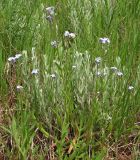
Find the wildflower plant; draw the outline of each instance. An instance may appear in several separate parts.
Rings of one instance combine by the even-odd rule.
[[[1,6],[0,15],[2,15],[0,26],[2,39],[0,45],[0,74],[1,78],[0,85],[0,148],[0,158],[2,155],[6,159],[109,159],[118,159],[126,154],[126,157],[130,159],[138,159],[138,141],[140,93],[139,84],[140,75],[139,54],[139,35],[140,31],[139,22],[139,13],[140,8],[137,2],[129,3],[125,0],[111,1],[101,1],[83,0],[79,1],[67,0],[62,2],[48,0],[47,2],[43,1],[18,1],[0,1]],[[129,148],[129,154],[125,151]]]

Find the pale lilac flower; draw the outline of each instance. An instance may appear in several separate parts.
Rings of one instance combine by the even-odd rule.
[[[113,71],[117,71],[117,67],[111,67],[110,69]]]
[[[95,61],[98,65],[101,61],[101,57],[97,57],[96,59],[95,57]]]
[[[76,65],[73,65],[72,68],[75,69],[76,67]]]
[[[65,31],[64,35],[65,37],[69,37],[69,33],[70,35],[69,31]]]
[[[15,57],[15,59],[19,59],[22,55],[23,54],[16,54]]]
[[[23,86],[19,85],[18,86],[17,84],[16,89],[19,91],[23,89]]]
[[[48,15],[54,16],[55,12],[54,11],[55,9],[52,5],[51,7],[47,7],[46,10]]]
[[[105,38],[99,38],[100,43],[105,44],[109,44],[110,42],[109,38],[103,37]]]
[[[52,40],[51,45],[53,48],[57,48],[58,44],[57,45],[57,41],[53,41]]]
[[[115,74],[117,74],[117,76],[122,77],[123,75],[123,73],[119,71]]]
[[[101,72],[99,70],[97,73],[96,71],[96,76],[101,76]]]
[[[69,33],[69,38],[75,39],[74,38],[76,37],[75,33]]]
[[[52,78],[56,78],[56,75],[55,74],[51,74],[50,77]]]
[[[34,74],[38,74],[38,69],[33,69],[31,73]]]
[[[13,63],[17,61],[16,60],[20,58],[22,55],[23,54],[17,54],[13,57],[9,57],[8,60],[8,61]]]
[[[9,56],[8,61],[13,63],[17,61],[16,60],[15,57],[10,57]]]
[[[134,87],[133,86],[129,86],[128,89],[129,91],[130,89],[130,91],[134,89]]]

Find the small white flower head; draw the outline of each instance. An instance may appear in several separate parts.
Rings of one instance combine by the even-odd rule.
[[[97,57],[96,59],[95,57],[95,61],[98,65],[100,63],[102,59],[100,58],[102,57]]]
[[[123,75],[123,73],[119,71],[115,74],[117,74],[117,76],[122,77]]]
[[[57,40],[56,42],[55,40],[51,42],[51,46],[54,48],[57,48],[58,46]]]
[[[23,54],[16,54],[15,57],[15,59],[19,59],[22,55]]]
[[[55,74],[51,74],[50,77],[52,78],[56,78],[56,75]]]
[[[69,31],[65,31],[64,34],[65,37],[73,39],[76,37],[75,33],[70,33]]]
[[[16,89],[19,91],[23,89],[23,86],[19,85],[18,86],[17,84]]]
[[[75,65],[73,65],[72,68],[74,69],[78,66]]]
[[[134,87],[133,86],[129,86],[128,89],[130,91],[134,89]]]
[[[96,71],[96,76],[100,77],[101,76],[101,72],[99,70],[97,73]]]
[[[48,15],[54,16],[55,12],[54,13],[55,7],[51,6],[52,7],[47,7],[46,10]]]
[[[17,54],[13,57],[9,57],[8,60],[10,62],[15,63],[17,59],[18,59],[23,55],[21,54]]]
[[[75,33],[69,33],[69,38],[74,39],[76,37]]]
[[[117,72],[117,67],[111,67],[110,69],[115,72],[116,70]]]
[[[69,31],[65,31],[64,34],[65,37],[69,37],[69,33],[70,35]]]
[[[103,37],[105,38],[99,38],[100,43],[105,44],[109,44],[110,42],[109,38]]]
[[[38,74],[38,69],[33,69],[31,73],[31,74],[35,75]]]
[[[12,63],[16,62],[16,61],[15,57],[10,57],[9,56],[8,61]]]

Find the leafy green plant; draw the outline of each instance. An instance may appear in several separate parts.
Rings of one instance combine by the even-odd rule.
[[[139,140],[139,121],[140,91],[139,87],[140,71],[139,58],[140,44],[140,24],[139,22],[140,4],[139,0],[128,1],[126,0],[65,0],[44,0],[32,1],[10,0],[0,0],[0,75],[1,79],[0,84],[0,113],[3,118],[1,128],[2,136],[0,140],[0,145],[7,147],[2,151],[6,158],[15,159],[92,159],[119,158],[124,150],[126,156],[135,159],[139,159],[139,153],[137,153]],[[132,147],[125,148],[130,143]],[[126,151],[129,148],[130,153]],[[17,59],[17,54],[20,55]]]

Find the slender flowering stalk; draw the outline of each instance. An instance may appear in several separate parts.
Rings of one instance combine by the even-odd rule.
[[[51,6],[52,7],[48,7],[44,10],[46,10],[47,15],[46,19],[51,23],[52,23],[55,15],[55,7]]]
[[[70,33],[69,31],[65,31],[64,34],[65,37],[73,39],[76,37],[75,33]]]
[[[107,72],[105,70],[103,73],[103,76],[106,76],[107,74]]]

